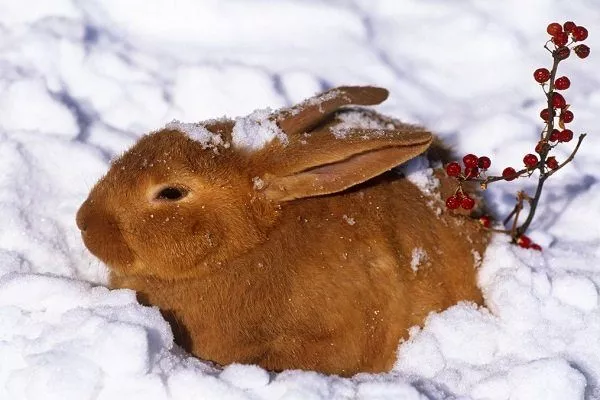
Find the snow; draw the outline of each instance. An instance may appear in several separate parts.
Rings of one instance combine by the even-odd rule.
[[[423,263],[427,262],[428,258],[427,252],[422,248],[417,247],[412,250],[411,257],[411,261],[410,265],[411,269],[414,273],[418,272],[419,268]]]
[[[257,109],[247,116],[236,118],[232,133],[232,139],[234,147],[252,150],[260,149],[266,144],[277,138],[282,145],[288,145],[288,140],[287,135],[281,130],[275,121],[269,118],[272,114],[272,110],[268,108],[266,109]]]
[[[339,97],[340,93],[338,90],[332,90],[327,92],[326,92],[315,97],[310,98],[301,103],[301,106],[318,106],[320,113],[324,111],[322,108],[322,104],[334,98]]]
[[[600,310],[598,306],[600,251],[600,160],[596,153],[600,143],[596,122],[600,100],[597,51],[600,41],[594,22],[600,20],[600,10],[589,0],[557,1],[454,2],[405,0],[299,1],[266,2],[257,0],[205,1],[30,1],[25,6],[12,2],[0,2],[0,258],[0,399],[318,399],[600,399]],[[187,355],[173,343],[171,330],[157,309],[140,305],[130,290],[106,290],[106,269],[85,250],[74,222],[75,211],[112,160],[142,135],[172,121],[203,121],[224,115],[237,119],[232,145],[255,150],[274,138],[285,144],[286,137],[268,117],[269,110],[292,105],[317,92],[339,85],[370,84],[390,88],[390,98],[377,109],[405,122],[423,124],[462,154],[469,152],[492,157],[492,174],[507,166],[520,166],[523,155],[531,151],[541,127],[538,114],[545,100],[530,74],[539,66],[548,66],[549,57],[542,48],[547,22],[568,18],[589,28],[591,53],[587,60],[569,59],[559,68],[573,83],[565,94],[575,115],[574,134],[589,133],[575,160],[548,181],[530,236],[544,247],[543,253],[512,247],[503,236],[497,236],[481,259],[478,279],[488,307],[462,303],[429,316],[424,326],[410,329],[410,338],[399,346],[397,363],[390,373],[341,379],[306,371],[267,372],[256,366],[234,364],[220,368]],[[516,189],[533,190],[533,180],[490,185],[485,199],[499,216],[512,210]],[[426,194],[437,184],[425,159],[419,157],[400,170]],[[174,122],[176,127],[209,147],[222,145],[199,124]],[[574,146],[572,142],[555,149],[558,160],[563,160]]]
[[[124,384],[135,384],[135,377],[145,377],[148,382],[161,380],[159,376],[150,372],[151,365],[156,362],[160,352],[172,347],[173,337],[170,328],[155,308],[143,307],[137,303],[134,292],[127,290],[109,290],[100,286],[92,286],[85,282],[50,276],[16,273],[9,273],[0,278],[0,319],[3,323],[0,329],[0,375],[3,385],[0,389],[1,398],[40,398],[73,399],[92,398],[101,386],[100,392],[110,391],[112,387]],[[131,382],[121,379],[129,375]]]
[[[391,123],[384,123],[381,121],[374,118],[371,118],[363,113],[356,111],[351,111],[340,115],[338,118],[340,121],[335,127],[331,129],[332,132],[336,138],[343,138],[347,135],[348,129],[357,128],[376,130],[375,132],[381,131],[383,135],[388,130],[394,129],[394,125]]]
[[[200,143],[204,149],[208,148],[215,149],[219,146],[228,147],[228,145],[219,134],[215,134],[209,131],[205,126],[200,123],[185,123],[177,120],[173,120],[165,125],[165,129],[177,130],[186,134],[192,139]]]
[[[482,397],[492,399],[503,399],[508,398],[517,400],[544,399],[558,400],[565,399],[580,399],[584,397],[586,380],[583,374],[570,366],[564,359],[541,359],[526,365],[520,366],[501,376],[486,381],[479,385],[474,392],[476,397]]]
[[[323,113],[325,111],[323,108],[323,103],[336,98],[340,96],[341,92],[337,89],[333,89],[315,96],[315,94],[309,94],[306,99],[291,108],[286,108],[285,112],[286,111],[285,115],[296,115],[305,108],[314,107],[316,106],[319,112]],[[347,99],[349,98],[345,94],[341,96]]]
[[[593,311],[598,305],[598,293],[595,284],[589,279],[585,277],[566,275],[555,278],[552,283],[552,295],[557,298],[560,302],[577,308],[585,312]]]
[[[264,189],[265,184],[264,180],[257,176],[256,176],[252,178],[253,186],[254,189],[257,190],[261,190],[263,187]]]
[[[440,199],[439,194],[437,189],[440,183],[438,179],[434,175],[433,167],[427,157],[423,156],[418,156],[394,169],[398,172],[403,175],[412,183],[420,189],[425,195],[434,197]]]
[[[347,224],[352,226],[353,225],[357,222],[356,221],[353,217],[351,217],[345,214],[342,217],[343,219]]]

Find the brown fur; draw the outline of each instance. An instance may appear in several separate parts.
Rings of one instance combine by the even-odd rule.
[[[328,129],[338,124],[339,106],[349,104],[373,104],[384,99],[381,89],[341,88],[348,100],[301,115],[303,126],[312,127],[309,136],[292,130],[294,114],[286,110],[273,117],[286,128],[291,141],[286,147],[276,140],[256,153],[221,148],[218,154],[176,131],[163,130],[145,137],[114,163],[108,173],[94,188],[76,216],[86,246],[111,268],[111,287],[135,289],[144,303],[157,305],[172,325],[177,342],[196,356],[222,364],[235,362],[255,363],[271,370],[297,368],[347,376],[361,371],[376,372],[389,370],[396,359],[396,348],[411,326],[421,324],[428,313],[449,307],[462,299],[482,303],[481,294],[475,283],[474,251],[482,254],[488,239],[474,220],[436,212],[442,201],[427,197],[412,183],[395,173],[386,172],[390,156],[405,160],[423,151],[432,142],[429,133],[368,111],[364,112],[394,124],[396,130],[385,137],[365,140],[351,133],[346,139],[333,139]],[[179,201],[156,201],[153,196],[163,185],[185,187],[190,193]],[[429,258],[414,273],[410,266],[414,248],[424,248]],[[206,126],[230,140],[231,121],[220,121]],[[445,159],[449,153],[436,141],[431,149],[432,158]],[[438,170],[443,197],[453,189],[453,183]],[[262,188],[253,186],[255,176],[265,179]],[[357,174],[357,160],[366,162]]]

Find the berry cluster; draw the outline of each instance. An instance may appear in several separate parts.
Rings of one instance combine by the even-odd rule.
[[[579,44],[575,45],[575,43],[583,41],[588,37],[588,32],[586,28],[582,26],[577,26],[573,21],[567,21],[562,25],[556,22],[550,23],[547,27],[547,32],[551,35],[551,39],[546,43],[546,48],[552,53],[555,60],[555,64],[552,71],[556,72],[556,65],[561,61],[569,57],[572,49],[578,57],[583,59],[590,55],[590,48],[584,44]],[[545,121],[548,122],[558,115],[559,121],[559,126],[564,130],[564,124],[572,122],[574,118],[574,114],[569,110],[569,106],[566,100],[562,94],[554,91],[557,90],[565,90],[569,88],[571,84],[570,79],[565,76],[554,79],[554,75],[546,68],[539,68],[534,71],[533,76],[536,81],[544,86],[549,83],[549,89],[546,93],[548,100],[548,108],[543,109],[540,113],[540,117]],[[566,142],[572,139],[572,134],[569,139],[567,133],[566,136],[557,140],[561,142]],[[552,43],[554,46],[553,50],[547,46]]]
[[[584,41],[588,36],[588,32],[586,28],[582,26],[577,26],[573,21],[568,21],[561,25],[560,23],[554,22],[547,26],[547,33],[553,37],[550,40],[562,54],[560,56],[562,60],[569,56],[570,51],[567,45],[571,39],[571,43]],[[590,48],[584,44],[580,44],[572,48],[578,57],[585,58],[590,54]]]
[[[479,157],[473,154],[468,154],[463,157],[464,171],[463,170],[458,162],[452,162],[446,165],[446,172],[450,177],[454,177],[458,179],[458,185],[454,194],[446,199],[446,206],[450,209],[456,209],[460,207],[466,210],[471,210],[475,205],[475,200],[464,192],[462,182],[470,180],[480,179],[484,177],[487,170],[491,165],[491,161],[489,157],[485,156]]]
[[[534,80],[542,85],[547,101],[547,107],[540,112],[540,116],[545,122],[545,126],[535,147],[535,151],[527,154],[523,158],[524,168],[517,170],[512,167],[505,167],[500,176],[486,176],[487,171],[492,164],[488,156],[478,157],[473,154],[468,154],[463,157],[464,170],[456,160],[446,165],[446,172],[449,177],[456,178],[458,184],[454,194],[446,199],[446,208],[454,210],[460,207],[466,210],[472,210],[476,202],[464,191],[463,184],[466,180],[480,182],[482,189],[486,189],[489,183],[502,180],[509,181],[525,176],[530,176],[537,170],[540,174],[535,196],[531,197],[523,192],[519,192],[515,208],[504,222],[506,224],[512,219],[512,229],[500,231],[510,234],[514,243],[522,247],[541,251],[541,247],[524,234],[532,221],[541,193],[542,188],[546,179],[573,159],[585,135],[581,134],[575,148],[567,159],[561,165],[549,152],[560,143],[570,142],[574,136],[573,132],[564,125],[573,122],[574,113],[569,109],[570,105],[562,94],[556,91],[566,91],[572,84],[567,76],[556,77],[558,64],[569,57],[572,50],[580,58],[584,59],[590,54],[590,47],[580,43],[588,37],[587,29],[570,21],[561,24],[554,22],[547,26],[547,32],[551,37],[546,43],[545,48],[552,54],[553,62],[551,69],[543,68],[536,69],[533,74]],[[525,201],[529,203],[529,211],[526,221],[518,227],[517,222]],[[491,224],[489,216],[480,216],[479,221],[484,227],[489,228]],[[558,128],[554,128],[556,121]]]

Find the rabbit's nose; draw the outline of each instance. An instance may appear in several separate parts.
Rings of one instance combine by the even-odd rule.
[[[76,215],[76,223],[78,228],[83,232],[87,231],[88,226],[88,222],[89,208],[90,208],[88,199],[80,206],[80,207]]]

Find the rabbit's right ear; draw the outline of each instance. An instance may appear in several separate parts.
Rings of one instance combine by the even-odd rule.
[[[291,136],[306,132],[312,128],[320,124],[326,117],[340,108],[347,105],[359,105],[366,106],[379,104],[388,98],[389,92],[384,88],[369,86],[342,86],[330,90],[306,100],[299,104],[289,108],[282,109],[276,114],[275,119],[280,127],[286,134]]]
[[[342,132],[316,132],[305,138],[292,141],[287,146],[266,149],[261,158],[267,166],[268,172],[264,173],[260,190],[271,200],[278,202],[339,192],[379,175],[423,153],[432,144],[433,136],[429,132],[407,125],[405,130],[392,130],[386,131],[362,129],[352,129]]]

